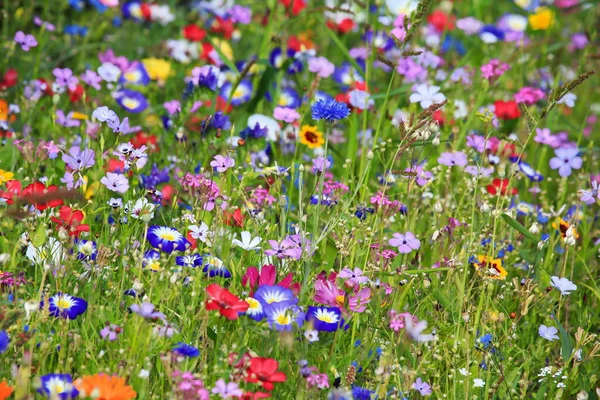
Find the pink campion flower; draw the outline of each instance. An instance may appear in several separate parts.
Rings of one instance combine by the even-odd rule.
[[[413,233],[409,231],[404,234],[398,233],[393,234],[394,237],[388,241],[389,245],[397,248],[398,252],[402,254],[407,254],[411,252],[420,248],[420,241],[415,237]]]
[[[82,74],[80,76],[83,82],[97,90],[101,90],[101,85],[102,79],[95,71],[91,70],[87,70]]]
[[[335,65],[323,57],[314,57],[308,60],[308,67],[309,71],[315,73],[322,78],[326,78],[333,74],[335,69]]]
[[[466,154],[462,152],[445,152],[440,155],[437,161],[441,164],[450,167],[457,166],[461,166],[461,167],[466,165],[468,160]]]
[[[518,103],[524,103],[527,105],[532,105],[539,101],[545,98],[545,94],[541,89],[529,87],[522,87],[514,96],[515,101]]]
[[[213,159],[210,164],[211,167],[215,168],[218,172],[222,173],[235,166],[235,160],[232,158],[228,156],[216,155]]]
[[[22,31],[18,31],[15,35],[14,39],[16,43],[20,45],[22,49],[23,50],[27,52],[33,47],[37,47],[38,43],[34,36],[30,34],[26,34]]]
[[[483,78],[487,79],[491,82],[494,82],[497,78],[501,76],[510,68],[509,64],[505,63],[501,63],[499,59],[491,59],[490,62],[481,66],[481,74]]]
[[[405,327],[405,319],[409,318],[413,318],[413,317],[410,313],[406,312],[400,313],[393,309],[389,311],[389,315],[390,319],[389,326],[390,328],[397,332]]]
[[[329,384],[328,375],[326,374],[310,374],[307,378],[307,382],[312,388],[312,386],[316,386],[320,389],[329,388]]]
[[[128,180],[125,175],[109,172],[101,179],[101,183],[109,190],[119,193],[125,193],[129,189],[129,185]]]
[[[352,270],[348,268],[344,268],[339,274],[338,277],[342,278],[354,283],[354,284],[359,285],[368,281],[368,277],[364,276],[363,271],[359,268],[355,268]]]
[[[273,115],[276,120],[284,121],[288,123],[291,123],[299,119],[300,119],[300,114],[293,108],[277,106],[275,107]]]
[[[406,30],[402,27],[395,27],[390,31],[390,35],[395,37],[401,42],[403,42],[405,40],[406,36]]]
[[[541,129],[536,127],[536,135],[534,138],[535,142],[548,145],[554,148],[560,147],[561,141],[558,136],[552,135],[550,129],[546,128]]]
[[[77,77],[74,76],[72,71],[68,68],[54,68],[53,73],[56,79],[56,84],[61,87],[68,87],[69,90],[75,90],[79,81]]]
[[[219,395],[222,399],[239,398],[245,393],[238,387],[237,383],[233,382],[226,383],[223,379],[220,379],[215,382],[215,387],[210,391],[214,394]]]
[[[331,166],[331,162],[327,159],[321,156],[319,156],[312,160],[313,162],[313,173],[321,173]]]
[[[170,115],[176,114],[176,113],[181,111],[181,105],[180,101],[176,100],[170,100],[172,101],[165,102],[163,105],[169,114]]]

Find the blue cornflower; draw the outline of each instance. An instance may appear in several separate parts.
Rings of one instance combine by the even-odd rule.
[[[154,164],[151,171],[150,175],[140,175],[141,180],[142,182],[142,186],[147,189],[156,188],[160,184],[169,182],[170,178],[169,169],[170,168],[166,167],[160,170],[156,164]]]
[[[333,99],[325,100],[320,99],[312,105],[312,118],[315,120],[325,119],[328,122],[334,122],[346,118],[350,114],[350,110],[345,103],[337,101]]]
[[[491,333],[490,335],[489,333],[478,338],[476,341],[479,345],[483,346],[483,348],[487,348],[491,345],[493,337]]]
[[[199,349],[194,346],[181,342],[179,342],[173,349],[174,352],[182,356],[191,358],[198,357],[200,353]]]
[[[262,138],[266,136],[268,132],[268,129],[266,125],[263,127],[257,122],[254,126],[253,128],[248,127],[243,130],[240,132],[240,136],[245,139],[249,138],[258,139]]]
[[[215,91],[217,88],[218,82],[218,78],[214,72],[210,68],[205,74],[201,74],[199,75],[198,84],[199,87],[203,87],[207,88],[211,91]]]
[[[374,393],[366,388],[358,387],[357,386],[352,388],[352,395],[354,400],[369,400],[373,397],[370,396]]]
[[[0,354],[4,353],[8,348],[9,342],[10,344],[10,339],[6,331],[2,330],[1,332],[0,330]]]

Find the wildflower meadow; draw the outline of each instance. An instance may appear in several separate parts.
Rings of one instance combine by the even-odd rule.
[[[0,65],[0,399],[192,400],[227,399],[367,400],[382,399],[600,399],[600,76],[600,3],[592,0],[5,0],[0,2],[2,42]]]

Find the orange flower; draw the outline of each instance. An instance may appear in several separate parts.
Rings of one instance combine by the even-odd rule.
[[[112,376],[100,373],[92,376],[84,376],[74,382],[75,387],[78,389],[82,397],[90,396],[97,400],[128,400],[136,398],[136,393],[131,386],[126,385],[125,379],[117,376]]]
[[[1,381],[3,382],[0,382],[0,400],[4,400],[8,399],[11,394],[12,394],[13,390],[5,381]]]

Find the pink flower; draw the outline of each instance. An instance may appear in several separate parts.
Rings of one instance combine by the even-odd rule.
[[[416,238],[412,232],[406,232],[406,234],[394,233],[394,237],[388,241],[389,246],[397,247],[398,252],[403,254],[407,254],[411,252],[420,248],[420,241]]]
[[[226,171],[234,166],[235,166],[235,160],[232,158],[227,156],[217,155],[213,158],[213,160],[210,164],[211,167],[216,168],[217,171],[221,173]]]
[[[291,123],[299,119],[300,119],[300,115],[295,109],[286,107],[277,106],[274,110],[274,118],[277,120],[281,120],[286,122]]]
[[[343,279],[346,279],[351,282],[358,285],[363,283],[367,283],[368,279],[360,268],[354,268],[354,270],[352,270],[348,268],[344,268],[340,273],[338,276]]]
[[[168,102],[165,102],[163,105],[164,107],[170,115],[172,115],[180,111],[181,109],[181,103],[177,100],[172,100]]]
[[[326,78],[333,74],[335,68],[334,64],[333,64],[323,57],[314,57],[309,59],[308,63],[309,67],[309,71],[316,73],[322,78]]]
[[[482,66],[481,71],[482,76],[492,82],[496,79],[504,74],[510,67],[507,63],[502,63],[497,59],[492,59],[489,63]]]
[[[101,179],[101,182],[108,190],[120,193],[125,193],[129,188],[129,184],[127,179],[124,174],[120,174],[109,172]]]
[[[56,79],[56,84],[62,87],[68,87],[69,90],[75,90],[79,81],[78,78],[73,75],[71,69],[67,68],[62,69],[60,68],[54,68],[53,73]]]
[[[220,379],[215,382],[215,387],[210,391],[214,394],[218,394],[222,399],[228,399],[233,397],[238,398],[242,396],[244,392],[240,389],[236,383],[234,382],[225,383],[224,379]]]
[[[537,88],[528,87],[524,87],[518,91],[514,96],[514,100],[518,103],[524,103],[528,105],[532,105],[541,100],[545,98],[545,95],[543,91]]]

